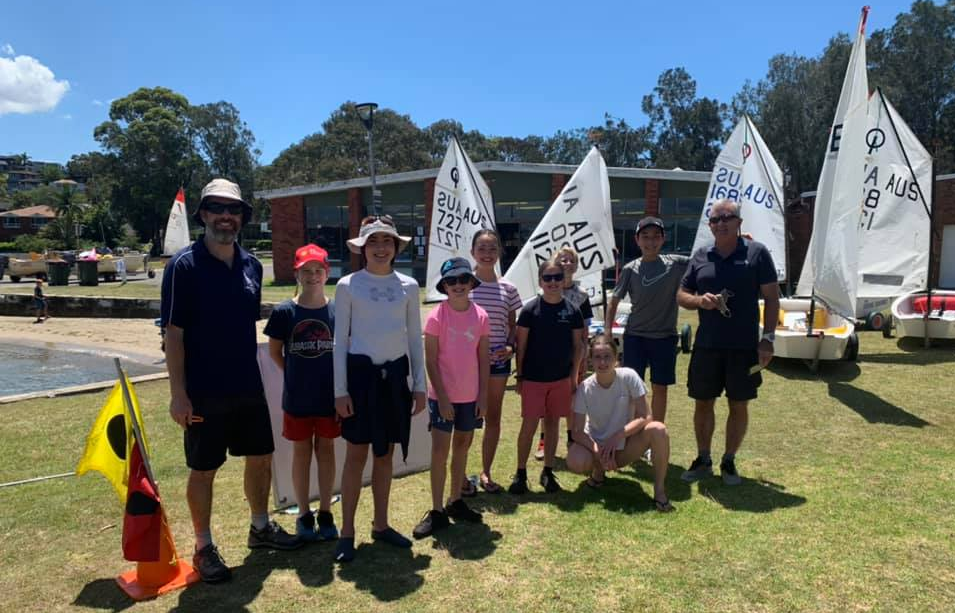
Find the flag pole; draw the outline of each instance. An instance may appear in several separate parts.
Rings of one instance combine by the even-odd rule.
[[[120,383],[122,387],[124,402],[127,412],[131,419],[132,429],[136,443],[138,443],[144,467],[151,483],[156,489],[158,495],[158,489],[145,446],[143,437],[135,411],[127,384],[126,377],[118,357],[114,357],[114,364],[117,370]]]

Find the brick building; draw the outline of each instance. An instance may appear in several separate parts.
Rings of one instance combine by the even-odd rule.
[[[23,208],[5,211],[0,214],[0,241],[12,241],[18,236],[26,234],[37,234],[51,221],[57,216],[51,207],[44,205]]]
[[[345,240],[357,235],[361,218],[372,208],[370,179],[360,179],[255,192],[255,197],[267,200],[271,208],[273,260],[276,281],[294,282],[292,263],[295,249],[308,242],[319,244],[329,251],[335,278],[359,268],[358,258],[349,253]],[[709,172],[623,168],[608,168],[617,247],[625,263],[636,256],[633,235],[635,223],[646,214],[660,215],[668,226],[666,251],[688,253],[692,247],[710,176]],[[497,226],[504,244],[502,265],[505,270],[575,170],[577,166],[486,161],[474,164],[493,193]],[[396,263],[397,269],[422,281],[425,275],[430,217],[435,181],[439,168],[379,176],[376,181],[381,194],[381,212],[394,217],[400,233],[415,237],[414,243],[403,252]]]

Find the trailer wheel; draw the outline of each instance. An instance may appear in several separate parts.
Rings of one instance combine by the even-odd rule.
[[[880,312],[876,311],[868,314],[865,319],[867,329],[877,331],[881,330],[885,324],[885,316]]]
[[[691,350],[691,327],[689,324],[685,324],[681,327],[680,334],[680,346],[682,354],[688,354]]]
[[[845,350],[844,359],[845,361],[854,362],[857,360],[859,352],[859,340],[857,335],[854,331],[848,339],[847,345]]]
[[[887,319],[881,330],[883,338],[890,339],[893,337],[894,323],[891,318],[887,318]]]

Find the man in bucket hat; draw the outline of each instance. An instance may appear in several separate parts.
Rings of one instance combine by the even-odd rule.
[[[303,544],[268,518],[268,509],[273,443],[270,418],[257,363],[256,321],[260,318],[262,265],[236,242],[240,229],[251,218],[251,206],[243,200],[239,186],[225,179],[214,179],[203,188],[200,202],[193,218],[206,229],[197,241],[174,255],[165,268],[162,285],[161,322],[166,329],[165,350],[170,386],[170,416],[183,428],[186,463],[190,470],[186,492],[197,540],[193,562],[203,581],[213,583],[228,580],[232,575],[213,542],[210,530],[213,484],[216,473],[229,454],[245,457],[245,494],[249,501],[251,521],[247,544],[251,548],[293,549]]]

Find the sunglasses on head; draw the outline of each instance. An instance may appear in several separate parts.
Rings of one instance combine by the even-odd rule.
[[[738,219],[738,215],[732,214],[723,214],[719,215],[711,215],[709,218],[709,223],[714,225],[720,222],[724,222],[727,223],[734,219]]]
[[[469,284],[472,278],[471,275],[463,275],[455,277],[449,277],[444,279],[443,282],[445,286],[454,286],[460,284]]]
[[[541,277],[542,281],[547,282],[556,282],[563,281],[565,276],[563,273],[556,273],[554,274],[542,274]]]
[[[227,203],[206,202],[203,208],[214,214],[222,214],[227,212],[231,215],[237,216],[242,214],[243,210],[243,205],[240,203],[233,203],[225,204]]]

